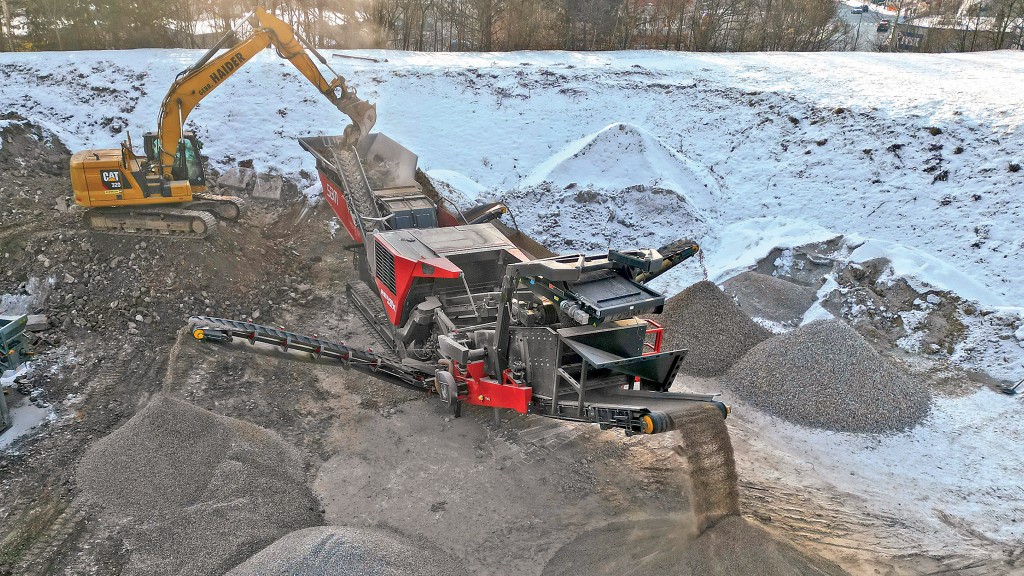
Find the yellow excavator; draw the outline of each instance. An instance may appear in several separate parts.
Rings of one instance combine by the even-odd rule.
[[[316,50],[286,23],[263,9],[258,8],[240,20],[239,24],[192,66],[178,74],[162,103],[156,131],[144,134],[144,156],[135,155],[130,137],[117,149],[86,150],[75,153],[71,159],[71,175],[75,204],[89,208],[84,219],[92,229],[108,233],[150,236],[163,235],[202,238],[213,232],[216,225],[214,215],[227,220],[237,220],[241,215],[243,205],[237,197],[206,195],[206,177],[200,156],[202,144],[195,134],[184,130],[185,120],[196,105],[264,48],[274,46],[280,56],[290,62],[329,100],[353,121],[344,131],[344,138],[353,145],[369,132],[376,120],[376,107],[356,97],[356,93]],[[222,52],[234,39],[236,30],[247,21],[252,27],[251,33],[232,47]],[[310,52],[336,76],[332,81],[326,80],[306,51]]]

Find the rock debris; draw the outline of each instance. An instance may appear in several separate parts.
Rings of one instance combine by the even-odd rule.
[[[100,517],[107,523],[132,527],[122,533],[130,553],[125,575],[220,575],[277,538],[292,531],[321,523],[320,504],[305,482],[303,460],[298,451],[274,433],[253,424],[215,414],[179,400],[158,396],[124,425],[96,443],[87,451],[78,469],[78,480],[85,500],[101,507]]]

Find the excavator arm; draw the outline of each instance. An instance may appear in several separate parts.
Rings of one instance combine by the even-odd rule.
[[[185,121],[196,105],[259,52],[273,44],[280,56],[292,63],[311,84],[340,110],[351,118],[352,124],[345,129],[345,138],[353,144],[370,132],[376,120],[376,107],[357,97],[355,89],[349,87],[340,75],[329,81],[323,76],[314,62],[306,52],[307,48],[324,64],[330,67],[325,58],[300,38],[288,24],[261,8],[257,8],[249,19],[253,29],[249,36],[225,52],[217,54],[229,41],[233,33],[227,35],[195,64],[179,74],[163,101],[159,115],[157,137],[153,142],[161,149],[145,151],[148,157],[156,161],[164,177],[170,178],[178,148],[183,136]]]

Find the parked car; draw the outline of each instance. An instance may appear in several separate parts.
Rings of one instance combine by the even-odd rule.
[[[861,14],[865,12],[866,11],[862,8],[864,7],[854,7],[851,11],[852,14]]]

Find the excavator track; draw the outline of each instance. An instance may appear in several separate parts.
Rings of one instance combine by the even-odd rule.
[[[125,208],[90,209],[84,217],[90,229],[98,232],[115,235],[150,237],[171,237],[195,239],[206,238],[216,231],[217,222],[213,215],[203,211],[175,208],[155,207],[153,208]]]
[[[238,197],[202,193],[198,194],[193,194],[193,201],[183,205],[184,209],[205,211],[214,214],[217,218],[229,221],[237,221],[243,216],[248,206],[244,199]]]

